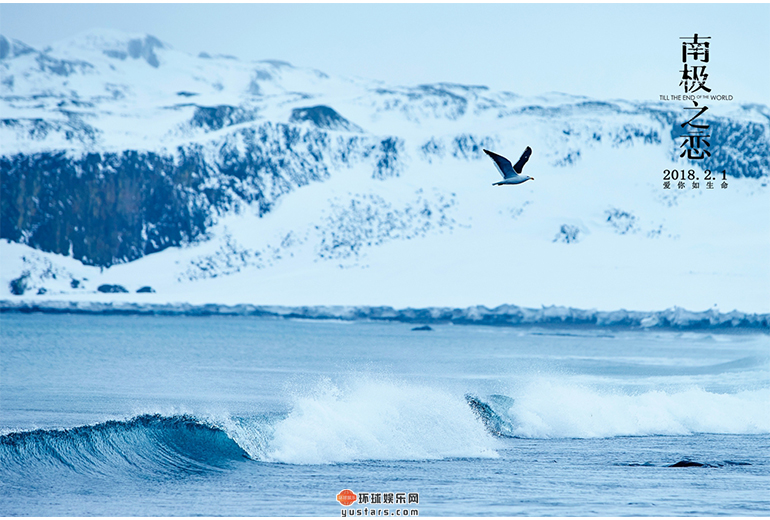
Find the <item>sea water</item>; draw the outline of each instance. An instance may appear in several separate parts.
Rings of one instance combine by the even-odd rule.
[[[608,330],[599,328],[433,326],[431,331],[415,331],[409,324],[224,317],[2,314],[0,322],[0,515],[176,515],[321,516],[579,515],[767,515],[770,510],[770,342],[767,333]],[[353,491],[358,501],[345,508],[335,499],[344,488]]]

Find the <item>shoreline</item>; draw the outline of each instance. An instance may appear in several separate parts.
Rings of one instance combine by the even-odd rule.
[[[770,314],[746,313],[735,310],[727,313],[711,310],[696,312],[677,307],[659,311],[630,311],[622,309],[613,311],[586,310],[560,306],[550,306],[537,309],[508,305],[502,305],[491,309],[483,306],[475,306],[464,308],[438,307],[397,309],[387,306],[289,306],[242,304],[192,304],[186,303],[164,304],[125,302],[63,301],[20,301],[0,300],[0,314],[17,313],[116,315],[201,316],[245,316],[293,319],[393,322],[411,324],[434,324],[479,325],[512,327],[540,325],[567,328],[606,328],[635,330],[720,331],[725,332],[752,331],[770,333]]]

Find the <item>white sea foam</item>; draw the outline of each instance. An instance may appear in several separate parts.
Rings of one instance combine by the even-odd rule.
[[[495,443],[462,398],[434,388],[368,378],[359,378],[345,385],[324,381],[311,392],[297,397],[289,416],[275,425],[274,435],[269,447],[267,459],[280,462],[307,464],[348,462],[358,460],[418,460],[460,457],[496,457]]]
[[[543,380],[529,384],[517,392],[513,405],[503,418],[512,422],[514,434],[521,437],[544,438],[579,438],[656,435],[677,435],[701,433],[730,434],[757,434],[770,432],[770,389],[743,391],[728,394],[716,393],[697,387],[674,391],[652,390],[632,395],[573,384]]]

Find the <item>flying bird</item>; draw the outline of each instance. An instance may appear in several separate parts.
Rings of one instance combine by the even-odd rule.
[[[492,184],[495,186],[520,184],[534,178],[526,175],[521,175],[522,170],[532,153],[532,149],[528,146],[523,153],[516,164],[512,165],[510,161],[504,157],[488,150],[484,149],[482,150],[491,157],[499,171],[503,177],[502,181]]]

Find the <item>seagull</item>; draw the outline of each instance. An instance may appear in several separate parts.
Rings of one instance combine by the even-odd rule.
[[[492,158],[504,179],[502,181],[492,184],[495,186],[520,184],[534,178],[526,175],[521,175],[522,169],[532,153],[532,149],[528,146],[525,150],[516,164],[512,165],[510,161],[504,157],[485,149],[482,150]]]

